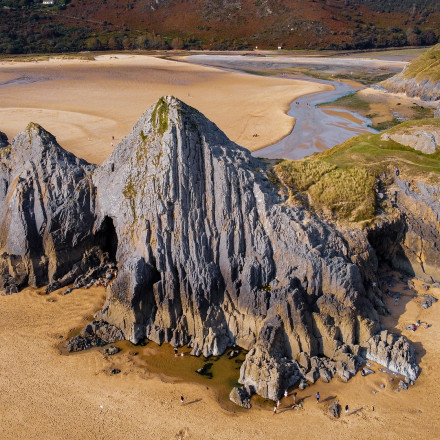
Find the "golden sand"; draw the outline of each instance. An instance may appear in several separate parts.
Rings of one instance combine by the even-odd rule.
[[[56,292],[41,296],[36,289],[29,289],[14,295],[0,297],[0,436],[1,440],[34,439],[128,439],[273,439],[299,437],[307,439],[368,439],[403,440],[421,436],[426,439],[440,438],[440,425],[438,420],[440,385],[436,378],[440,357],[440,316],[437,303],[427,310],[421,310],[418,298],[404,296],[397,307],[390,298],[388,306],[394,314],[383,322],[407,336],[416,343],[422,372],[415,385],[399,393],[395,390],[397,382],[390,383],[390,375],[380,372],[364,377],[358,375],[345,384],[336,379],[327,384],[320,382],[297,393],[303,401],[303,410],[291,410],[291,397],[282,400],[279,414],[273,416],[271,408],[255,407],[250,410],[227,411],[217,401],[217,394],[205,385],[172,381],[139,367],[128,351],[106,358],[98,348],[69,356],[60,354],[58,347],[72,329],[85,325],[104,302],[104,287],[87,290],[75,290],[65,297]],[[350,414],[338,420],[331,419],[327,412],[328,405],[337,398],[342,406],[349,405]],[[432,327],[411,332],[403,329],[418,319],[431,323]],[[110,375],[111,368],[121,368],[121,374]],[[321,395],[321,402],[317,404],[314,396],[317,390]],[[184,395],[186,404],[180,405],[180,395]],[[432,289],[432,293],[438,297],[440,290]],[[399,284],[394,290],[405,292]],[[420,282],[415,282],[421,294]]]
[[[94,61],[53,59],[48,61],[0,63],[0,129],[11,138],[26,127],[30,121],[38,123],[55,135],[61,146],[94,163],[101,163],[111,153],[114,145],[130,132],[131,128],[143,112],[164,95],[173,95],[200,111],[213,121],[234,141],[252,151],[271,144],[284,137],[292,130],[294,119],[286,114],[291,102],[300,96],[330,88],[325,85],[290,79],[255,76],[140,55],[101,55]]]

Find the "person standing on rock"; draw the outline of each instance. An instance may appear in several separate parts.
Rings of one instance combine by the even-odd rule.
[[[320,397],[320,395],[319,390],[316,394],[316,399],[318,404],[319,403]]]

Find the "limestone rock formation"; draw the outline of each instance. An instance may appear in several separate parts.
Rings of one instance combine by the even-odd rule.
[[[330,379],[336,375],[345,381],[355,374],[367,347],[387,364],[394,364],[371,346],[372,337],[380,330],[378,314],[387,312],[380,290],[371,287],[376,278],[378,259],[364,232],[335,227],[304,207],[287,204],[285,194],[265,170],[263,165],[246,150],[233,143],[211,122],[198,112],[175,98],[165,97],[146,112],[100,168],[92,166],[61,149],[50,134],[33,123],[0,152],[0,280],[4,291],[18,291],[22,286],[49,284],[48,291],[61,287],[86,285],[98,277],[109,279],[117,274],[109,285],[106,303],[94,322],[68,344],[74,351],[126,338],[135,343],[146,337],[156,342],[190,346],[194,355],[217,355],[236,344],[250,351],[240,371],[240,381],[249,392],[276,399],[291,385]],[[437,263],[435,249],[426,244],[423,269],[432,272]],[[431,188],[419,193],[420,204],[431,202]],[[412,349],[406,344],[394,344],[403,354]],[[425,243],[430,243],[431,238],[423,231]],[[420,233],[414,217],[414,234]],[[407,249],[414,249],[414,243],[409,239]],[[438,208],[429,206],[434,215]]]
[[[145,337],[160,343],[167,342],[177,345],[190,344],[193,354],[216,355],[235,343],[250,350],[241,378],[264,396],[274,396],[294,380],[295,363],[293,359],[301,352],[332,358],[341,345],[353,346],[364,343],[379,330],[377,311],[368,298],[363,271],[351,261],[351,250],[340,233],[305,209],[286,206],[275,185],[270,182],[260,163],[245,150],[232,143],[217,127],[198,112],[173,98],[165,98],[142,116],[128,137],[121,142],[109,158],[93,175],[97,190],[97,230],[104,221],[114,225],[118,244],[116,257],[119,268],[118,276],[111,286],[105,307],[99,317],[119,327],[133,343]],[[252,368],[254,360],[258,365],[264,363],[264,368]],[[264,374],[274,374],[268,383]]]
[[[94,321],[89,324],[82,330],[80,334],[74,337],[66,344],[69,351],[80,351],[97,346],[102,346],[116,342],[125,339],[123,334],[120,329],[113,325],[103,321]],[[107,354],[116,354],[120,349],[115,350],[110,350],[105,353]]]
[[[398,217],[393,217],[378,223],[368,232],[368,239],[381,259],[390,262],[395,269],[400,270],[429,282],[440,282],[440,274],[438,270],[440,263],[440,253],[437,245],[440,240],[440,208],[439,189],[438,185],[431,185],[419,181],[415,182],[410,182],[395,175],[393,185],[389,188],[394,205],[400,213]]]
[[[386,330],[379,334],[372,337],[367,344],[367,359],[371,360],[385,366],[391,371],[397,374],[405,376],[409,380],[414,381],[418,377],[420,370],[416,362],[414,346],[403,336],[397,336]]]
[[[231,391],[229,397],[231,401],[238,405],[248,409],[251,408],[251,402],[250,400],[251,396],[248,392],[245,387],[234,387]]]
[[[440,128],[435,126],[423,126],[423,130],[416,127],[406,128],[396,132],[385,133],[380,137],[384,140],[392,139],[396,142],[427,154],[432,154],[440,149]]]
[[[26,130],[14,138],[10,147],[3,147],[0,152],[0,289],[15,287],[20,288],[26,285],[39,286],[56,280],[70,270],[72,264],[80,260],[85,250],[90,247],[94,214],[94,197],[91,179],[91,173],[94,167],[61,148],[52,135],[36,124],[30,123]]]
[[[395,93],[404,93],[410,97],[418,97],[425,101],[436,101],[440,99],[440,81],[434,82],[427,78],[420,80],[413,78],[409,78],[405,77],[404,73],[400,73],[380,83],[380,85],[390,92]]]

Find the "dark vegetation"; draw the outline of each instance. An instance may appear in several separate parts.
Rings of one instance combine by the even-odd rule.
[[[223,50],[253,49],[256,45],[261,49],[273,49],[280,46],[286,49],[365,49],[390,47],[432,45],[440,40],[440,2],[436,0],[177,0],[56,0],[54,5],[43,5],[41,0],[0,0],[0,53],[44,53],[108,50],[161,49],[196,49]]]

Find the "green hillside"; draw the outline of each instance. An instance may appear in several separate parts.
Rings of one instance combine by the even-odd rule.
[[[419,57],[412,61],[408,66],[403,73],[405,77],[410,78],[415,78],[419,82],[425,79],[429,79],[433,82],[440,81],[440,44],[437,44]]]
[[[321,153],[317,153],[298,161],[284,160],[275,166],[275,171],[283,183],[291,189],[292,198],[297,201],[309,203],[315,210],[329,214],[335,219],[354,222],[371,221],[381,210],[386,209],[377,198],[378,186],[387,184],[387,180],[384,176],[392,176],[398,168],[401,176],[406,179],[438,184],[440,171],[440,152],[430,155],[425,154],[390,140],[381,140],[381,134],[368,134],[353,138],[340,145]],[[429,119],[431,120],[406,122],[389,130],[390,133],[403,130],[407,127],[440,126],[440,119]]]

